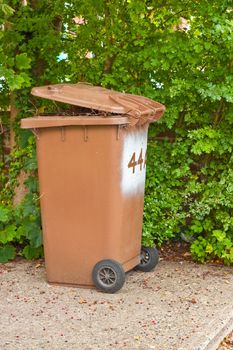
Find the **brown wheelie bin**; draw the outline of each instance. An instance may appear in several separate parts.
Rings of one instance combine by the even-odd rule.
[[[22,119],[21,128],[32,129],[37,138],[37,151],[44,248],[47,278],[49,282],[91,287],[95,286],[102,291],[113,293],[117,291],[123,286],[125,279],[125,272],[137,266],[143,271],[150,271],[158,263],[158,251],[154,248],[141,247],[141,241],[146,163],[147,135],[149,123],[159,119],[166,108],[159,103],[140,96],[122,93],[85,84],[61,84],[32,88],[33,95],[82,107],[85,112],[77,112],[73,115],[38,116]]]

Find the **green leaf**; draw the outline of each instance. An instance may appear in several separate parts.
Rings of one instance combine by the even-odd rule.
[[[10,242],[14,240],[15,236],[16,229],[17,229],[15,225],[9,225],[4,229],[6,230],[0,231],[0,242],[4,244],[7,244],[5,243]]]
[[[203,230],[202,224],[200,222],[196,221],[192,226],[191,224],[191,230],[195,233],[201,233]]]
[[[37,248],[42,245],[42,232],[40,228],[36,222],[31,222],[33,223],[27,222],[25,226],[25,234],[27,238],[28,238],[31,243],[31,245]]]
[[[16,55],[15,62],[16,62],[16,66],[19,70],[28,69],[30,68],[30,64],[31,60],[27,55],[26,53],[21,53],[23,54]]]
[[[13,8],[8,5],[4,3],[0,4],[0,10],[7,16],[8,16],[12,15],[15,11]]]
[[[211,254],[213,251],[214,250],[212,245],[209,243],[208,243],[205,250],[207,253]]]
[[[16,250],[13,246],[9,245],[4,245],[6,246],[0,247],[0,263],[5,263],[9,261],[9,260],[13,260],[14,259],[16,254]]]
[[[24,226],[22,225],[20,225],[15,232],[15,239],[19,241],[20,241],[23,236],[24,238],[25,233]]]
[[[0,223],[5,223],[9,220],[10,216],[10,210],[8,208],[1,206],[0,207]]]
[[[213,237],[216,237],[217,241],[222,242],[226,237],[226,235],[223,231],[219,230],[213,230]]]
[[[38,179],[32,176],[30,176],[26,179],[25,184],[27,188],[28,188],[30,192],[37,192],[38,190]]]
[[[41,247],[33,247],[30,245],[26,245],[28,246],[25,246],[22,252],[23,256],[27,259],[29,260],[33,259],[37,259],[43,256],[43,248]]]
[[[24,79],[19,76],[21,75],[15,75],[13,72],[9,72],[9,74],[7,74],[6,79],[10,89],[13,91],[21,88],[24,82]]]

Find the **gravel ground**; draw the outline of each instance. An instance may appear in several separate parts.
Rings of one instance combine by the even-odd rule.
[[[4,350],[62,350],[122,350],[208,350],[215,350],[225,335],[223,331],[225,326],[233,323],[233,304],[232,295],[233,273],[232,268],[223,266],[201,265],[188,261],[174,261],[162,260],[154,271],[149,273],[144,273],[133,271],[127,274],[126,282],[121,291],[113,295],[106,294],[93,290],[47,284],[43,261],[29,262],[20,260],[16,262],[0,265],[0,312],[1,316],[0,331],[1,336],[0,348]]]

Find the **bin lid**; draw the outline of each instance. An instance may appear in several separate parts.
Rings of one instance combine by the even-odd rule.
[[[129,117],[129,124],[134,125],[138,123],[143,124],[146,122],[151,122],[159,119],[163,114],[165,110],[165,106],[148,98],[141,96],[131,94],[123,93],[97,86],[95,86],[85,83],[81,83],[73,84],[66,83],[62,84],[58,84],[32,88],[32,95],[69,104],[101,111],[124,115],[124,118],[127,114]]]

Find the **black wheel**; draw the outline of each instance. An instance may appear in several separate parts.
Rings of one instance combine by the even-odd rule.
[[[93,281],[97,289],[99,289],[104,292],[109,293],[114,293],[121,289],[124,284],[125,280],[125,273],[123,267],[116,261],[108,259],[100,261],[94,266],[92,274]]]
[[[159,254],[158,250],[154,247],[142,247],[141,252],[141,258],[140,263],[137,267],[137,269],[144,272],[148,272],[152,270],[158,263],[159,261]]]

